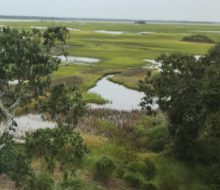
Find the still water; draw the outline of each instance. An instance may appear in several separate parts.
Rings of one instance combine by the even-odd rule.
[[[109,100],[110,102],[106,104],[102,105],[90,104],[91,108],[104,108],[111,109],[128,111],[133,110],[140,110],[141,108],[139,105],[143,97],[145,96],[143,92],[141,92],[134,90],[126,88],[125,86],[114,83],[108,80],[110,78],[114,75],[110,75],[103,78],[99,81],[97,83],[95,87],[90,89],[89,92],[95,93],[100,95],[105,99]]]

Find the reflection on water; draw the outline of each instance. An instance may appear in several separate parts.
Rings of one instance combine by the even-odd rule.
[[[122,31],[112,31],[102,30],[98,30],[94,32],[99,33],[108,34],[119,35],[125,33]]]
[[[33,26],[30,28],[35,29],[42,30],[46,30],[47,28],[48,27],[37,26]]]
[[[112,82],[107,79],[113,76],[111,75],[106,77],[105,77],[99,81],[98,81],[96,86],[88,91],[94,93],[101,95],[104,99],[110,100],[109,101],[111,102],[103,105],[90,104],[91,108],[103,108],[121,110],[129,111],[132,110],[140,110],[141,108],[139,105],[141,101],[141,99],[146,95],[142,92],[139,92],[135,90],[129,89],[123,86]]]
[[[41,129],[49,128],[53,128],[57,125],[56,124],[55,122],[47,121],[43,120],[41,116],[42,115],[33,114],[29,114],[27,115],[22,116],[18,117],[15,117],[14,121],[15,120],[18,126],[14,129],[16,129],[14,133],[13,131],[13,136],[14,134],[15,138],[20,138],[24,136],[26,132],[32,132],[38,129],[43,128]]]
[[[67,30],[72,31],[82,31],[80,29],[72,28],[67,28]]]
[[[98,63],[102,60],[96,58],[82,57],[72,56],[68,56],[66,57],[63,55],[59,56],[56,57],[59,58],[61,61],[62,62],[66,64],[74,64],[79,65],[90,66],[94,64]]]
[[[157,32],[144,31],[143,32],[139,32],[139,34],[155,34]]]

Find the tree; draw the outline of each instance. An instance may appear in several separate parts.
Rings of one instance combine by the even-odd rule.
[[[30,32],[23,31],[19,31],[15,29],[5,28],[0,32],[0,171],[6,173],[19,184],[22,184],[28,177],[32,179],[33,175],[30,165],[30,160],[22,153],[16,149],[15,143],[12,135],[9,134],[9,131],[14,129],[17,124],[14,120],[14,111],[18,105],[22,105],[33,99],[36,99],[44,93],[44,89],[50,85],[50,75],[53,71],[57,70],[60,62],[60,60],[49,54],[51,50],[57,41],[65,42],[66,33],[62,33],[67,30],[58,26],[55,30],[48,29],[44,35],[38,30],[34,30]]]
[[[175,54],[169,56],[163,55],[158,59],[162,64],[162,73],[155,79],[150,79],[150,75],[147,76],[144,81],[140,81],[140,87],[145,92],[146,96],[142,103],[144,109],[149,110],[151,104],[152,104],[154,95],[158,97],[158,103],[162,111],[167,115],[169,122],[169,129],[170,133],[173,138],[175,151],[181,159],[192,159],[193,155],[193,151],[196,145],[200,133],[203,128],[205,122],[211,114],[218,112],[220,107],[219,105],[220,91],[219,92],[220,78],[219,72],[220,66],[220,46],[219,44],[214,48],[204,57],[197,60],[192,56],[189,55]]]
[[[60,170],[61,169],[64,173],[67,179],[69,174],[73,174],[78,166],[79,166],[85,155],[88,151],[87,147],[84,143],[82,137],[76,132],[67,124],[58,124],[57,128],[51,129],[40,129],[33,133],[26,136],[26,142],[25,146],[30,156],[39,156],[44,157],[48,165],[48,168],[53,171],[55,165],[55,161],[59,161],[61,166]]]
[[[55,28],[46,30],[44,34],[37,30],[36,29],[31,32],[19,31],[15,29],[5,28],[0,32],[0,125],[2,121],[3,122],[8,123],[0,127],[0,138],[4,132],[9,130],[12,125],[16,123],[13,122],[13,112],[17,106],[24,102],[33,98],[36,98],[43,93],[43,91],[50,83],[50,75],[53,71],[57,70],[60,60],[50,55],[50,51],[54,46],[56,41],[60,41],[65,42],[66,34],[66,29],[59,27]]]
[[[84,114],[86,107],[85,103],[83,102],[81,93],[77,87],[66,87],[62,84],[59,85],[56,85],[52,88],[50,96],[45,100],[44,99],[41,103],[41,110],[50,114],[51,118],[56,120],[57,122],[61,122],[68,123],[71,127],[75,127],[78,123],[78,119]]]

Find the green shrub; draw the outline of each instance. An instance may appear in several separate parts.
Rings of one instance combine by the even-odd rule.
[[[162,178],[161,180],[160,178],[159,185],[159,190],[179,190],[179,181],[173,176],[167,175],[167,176]]]
[[[145,170],[145,175],[147,178],[148,179],[152,179],[156,176],[157,172],[156,166],[155,165],[153,161],[149,159],[146,159],[145,162],[146,167]]]
[[[143,125],[139,125],[135,127],[133,132],[134,132],[135,137],[142,137],[147,135],[147,131]]]
[[[144,175],[146,167],[145,163],[141,161],[133,161],[135,162],[131,162],[128,166],[128,169],[130,172],[143,174]]]
[[[116,168],[114,163],[112,159],[109,157],[103,156],[105,157],[103,157],[96,162],[96,165],[95,178],[100,181],[105,182],[107,181],[112,174],[115,169]]]
[[[158,115],[154,117],[150,116],[146,116],[143,121],[139,124],[133,127],[133,142],[135,143],[136,147],[141,148],[148,149],[157,152],[162,151],[165,147],[166,145],[169,141],[169,133],[166,120],[163,115],[158,114]]]
[[[155,186],[153,183],[145,183],[143,184],[141,189],[144,190],[157,190],[156,184]]]
[[[167,127],[163,125],[159,125],[151,128],[147,130],[147,148],[153,151],[157,152],[162,151],[165,147],[165,146],[169,141],[169,134],[168,129]]]
[[[43,173],[39,174],[36,178],[36,179],[35,183],[32,184],[36,184],[30,188],[33,190],[53,190],[54,180],[52,176],[48,173]]]
[[[70,179],[64,180],[61,184],[61,188],[59,189],[64,190],[62,189],[69,190],[83,190],[85,185],[83,181],[79,179],[73,178],[74,179]]]
[[[140,187],[143,183],[144,180],[143,180],[142,176],[137,174],[138,173],[130,172],[126,172],[123,177],[124,177],[125,181],[131,185],[135,187]]]
[[[31,156],[44,156],[48,166],[48,169],[53,170],[54,168],[54,160],[59,160],[61,164],[63,170],[66,168],[73,170],[80,165],[85,156],[88,151],[88,149],[79,133],[75,132],[68,124],[64,124],[60,123],[56,128],[50,129],[39,129],[33,133],[26,135],[25,139],[26,141],[25,146],[27,153]]]
[[[214,43],[214,41],[210,38],[208,36],[202,35],[190,35],[192,36],[187,36],[183,38],[183,41],[195,42],[208,43]]]
[[[139,161],[132,162],[131,165],[130,163],[127,169],[129,169],[127,170],[135,174],[139,174],[143,176],[144,178],[149,180],[153,179],[156,175],[156,168],[153,162],[149,160],[145,160],[145,162]]]

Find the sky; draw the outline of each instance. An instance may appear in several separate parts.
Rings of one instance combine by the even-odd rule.
[[[121,19],[133,19],[156,20],[173,20],[196,21],[215,21],[220,22],[220,0],[0,0],[0,15],[8,15],[31,16],[42,16],[65,17],[90,18],[98,18]]]

